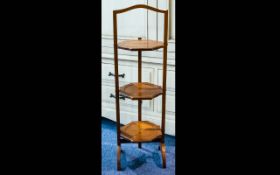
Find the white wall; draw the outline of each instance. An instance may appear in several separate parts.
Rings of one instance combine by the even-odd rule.
[[[171,29],[170,27],[171,33],[171,38],[174,39],[175,39],[175,4],[176,0],[170,0],[170,7],[171,19],[170,18],[171,25]]]
[[[120,37],[139,37],[139,35],[143,37],[147,37],[147,11],[144,9],[139,9],[128,12],[124,15],[122,14],[118,15],[118,33]],[[146,4],[146,0],[102,0],[102,35],[109,35],[109,36],[113,34],[113,13],[112,13],[114,9],[120,9],[128,7],[133,5],[140,4]],[[163,32],[163,15],[159,13],[157,16],[155,12],[148,11],[149,39],[156,39],[157,34],[160,41],[162,40]],[[158,8],[163,9],[168,9],[170,14],[170,20],[169,18],[170,26],[169,30],[170,38],[175,39],[175,0],[158,0]],[[156,7],[157,5],[156,0],[149,0],[148,6]],[[158,22],[158,28],[161,30],[156,31],[157,20]]]

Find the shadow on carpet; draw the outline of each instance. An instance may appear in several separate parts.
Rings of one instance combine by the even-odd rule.
[[[116,123],[107,119],[102,118],[102,175],[175,175],[175,138],[170,136],[165,136],[166,152],[166,169],[162,169],[162,163],[161,154],[158,149],[159,143],[142,143],[142,149],[138,149],[137,144],[122,144],[121,162],[122,170],[117,172],[117,163],[116,159],[117,151],[117,142],[116,127]]]

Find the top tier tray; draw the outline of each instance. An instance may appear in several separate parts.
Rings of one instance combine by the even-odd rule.
[[[164,43],[160,41],[150,40],[144,40],[138,39],[140,40],[126,40],[118,43],[118,48],[126,50],[135,51],[141,50],[144,51],[150,51],[159,49],[164,47]]]

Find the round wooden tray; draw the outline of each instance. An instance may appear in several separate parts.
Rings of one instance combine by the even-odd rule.
[[[136,51],[140,50],[147,51],[158,50],[156,49],[162,48],[164,47],[164,43],[160,41],[148,40],[126,40],[118,43],[118,48],[126,50]]]

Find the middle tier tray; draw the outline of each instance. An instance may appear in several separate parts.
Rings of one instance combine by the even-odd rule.
[[[162,88],[159,86],[147,82],[143,82],[141,83],[131,83],[124,86],[120,87],[120,94],[133,100],[150,100],[162,94]]]
[[[147,51],[158,50],[156,49],[162,48],[164,47],[164,43],[160,41],[150,40],[126,40],[118,43],[118,48],[126,50],[136,51],[140,50]]]

